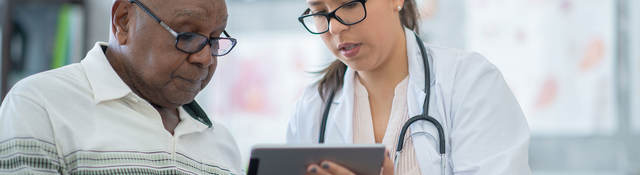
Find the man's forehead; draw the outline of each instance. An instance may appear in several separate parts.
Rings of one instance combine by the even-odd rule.
[[[185,8],[181,8],[179,9],[175,9],[174,12],[174,17],[181,18],[179,17],[183,17],[194,18],[200,20],[207,20],[208,18],[204,11],[203,10],[189,9]]]
[[[181,5],[191,5],[202,8],[202,9],[206,9],[206,12],[212,10],[216,12],[226,11],[226,4],[225,0],[181,0],[177,1],[171,0],[137,0],[148,6],[155,6],[157,2],[163,4],[168,5],[174,7],[178,7]],[[199,14],[191,12],[186,15],[190,14],[205,15],[203,14]],[[174,10],[176,11],[176,15],[181,15],[183,14],[178,14],[178,10]],[[117,0],[112,0],[112,4],[116,2]],[[124,1],[129,2],[129,0]]]
[[[228,15],[224,9],[220,9],[213,11],[210,10],[212,9],[206,9],[199,7],[187,7],[183,8],[175,8],[171,11],[173,16],[173,18],[178,19],[189,20],[193,20],[207,23],[211,22],[215,22],[217,24],[226,24],[228,17]]]
[[[206,21],[214,19],[224,19],[221,21],[225,21],[228,16],[226,8],[225,0],[181,0],[177,1],[171,0],[139,0],[146,6],[150,8],[152,12],[160,16],[165,16],[166,20],[170,20],[167,18],[188,18]],[[113,0],[114,2],[119,0]]]

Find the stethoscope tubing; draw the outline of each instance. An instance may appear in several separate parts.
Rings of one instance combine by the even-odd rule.
[[[446,150],[446,142],[444,134],[444,130],[441,124],[434,118],[428,115],[429,111],[429,104],[431,88],[430,87],[431,77],[430,69],[428,61],[429,61],[430,55],[427,51],[422,41],[418,35],[414,33],[417,42],[418,42],[423,60],[423,64],[425,72],[425,83],[426,95],[425,99],[423,103],[423,113],[417,116],[412,117],[404,124],[402,128],[398,139],[398,143],[396,148],[396,152],[394,156],[394,160],[395,174],[397,174],[399,161],[398,159],[403,151],[404,142],[404,138],[409,127],[413,124],[418,121],[426,121],[432,123],[436,127],[438,134],[439,153],[440,153],[442,175],[444,175],[446,171],[446,163],[447,159]],[[335,95],[335,90],[331,91],[324,108],[322,121],[320,129],[319,140],[318,142],[322,144],[325,140],[326,126],[330,109]]]

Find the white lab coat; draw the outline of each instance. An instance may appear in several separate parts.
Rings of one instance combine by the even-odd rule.
[[[480,54],[425,45],[432,55],[430,60],[431,74],[431,97],[429,105],[429,114],[441,123],[445,132],[446,144],[446,152],[448,157],[446,174],[495,175],[526,175],[531,174],[528,162],[528,149],[530,137],[528,125],[519,105],[498,69]],[[324,108],[323,103],[317,91],[317,83],[306,89],[296,107],[295,113],[290,120],[287,133],[287,143],[318,143],[320,124]],[[347,69],[342,90],[336,93],[328,118],[325,139],[325,143],[342,144],[353,143],[354,77],[356,72],[352,69]],[[421,121],[409,127],[420,169],[423,175],[441,174],[437,129],[430,123]],[[425,77],[420,50],[412,31],[405,28],[409,68],[408,111],[409,117],[421,114],[425,93],[424,85]]]

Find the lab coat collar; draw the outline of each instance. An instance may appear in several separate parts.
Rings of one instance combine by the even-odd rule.
[[[328,122],[331,123],[327,125],[326,136],[326,143],[353,143],[353,127],[352,129],[354,102],[354,92],[355,70],[348,68],[345,73],[343,86],[341,90],[337,92],[333,101],[332,108],[336,108],[333,113],[329,115]]]
[[[405,35],[406,39],[407,51],[409,74],[409,87],[407,95],[408,109],[409,117],[413,117],[422,113],[422,108],[424,100],[426,97],[426,89],[424,85],[425,77],[422,54],[414,33],[412,30],[405,28]],[[435,85],[436,80],[434,74],[434,70],[433,61],[431,57],[428,57],[429,61],[428,65],[431,69],[430,75],[431,79],[430,86]],[[426,45],[425,49],[429,54],[433,55],[430,51]]]

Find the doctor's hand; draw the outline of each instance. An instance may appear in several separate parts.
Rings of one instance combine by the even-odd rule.
[[[330,161],[323,161],[320,165],[314,164],[308,166],[306,175],[356,175],[348,169],[342,166]],[[393,162],[391,159],[390,154],[388,150],[386,150],[385,153],[385,157],[381,171],[381,175],[393,175],[394,171],[394,167]]]
[[[381,175],[393,175],[394,173],[394,163],[391,157],[390,151],[389,150],[385,150],[385,159],[383,163],[383,166],[381,171]]]
[[[323,161],[320,165],[314,164],[308,166],[306,175],[356,175],[348,169],[333,162],[329,161]]]

